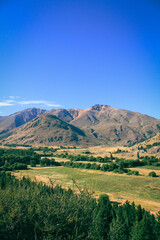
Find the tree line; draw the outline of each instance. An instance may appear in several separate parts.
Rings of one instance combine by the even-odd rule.
[[[143,166],[149,166],[151,165],[156,166],[160,166],[160,159],[153,156],[149,156],[141,157],[136,160],[126,160],[122,158],[113,157],[111,153],[110,157],[106,156],[104,158],[100,156],[96,157],[92,156],[80,155],[70,155],[66,153],[51,155],[61,158],[65,158],[71,160],[68,162],[59,164],[61,163],[56,162],[54,158],[49,159],[43,155],[39,154],[32,148],[27,150],[25,149],[0,149],[0,170],[10,171],[15,170],[20,170],[27,169],[27,165],[31,165],[31,167],[36,167],[37,164],[40,164],[42,166],[58,166],[62,165],[67,167],[78,168],[91,169],[105,171],[113,171],[120,174],[125,173],[130,174],[139,175],[139,171],[132,171],[128,168]],[[78,163],[80,161],[93,162],[93,164],[89,163],[88,164]],[[42,148],[43,150],[47,150],[49,148]],[[105,163],[102,165],[96,163],[98,163]],[[149,176],[154,176],[153,173]]]
[[[115,173],[124,174],[122,173],[127,173],[129,175],[139,175],[139,172],[137,171],[133,171],[129,169],[126,169],[121,166],[118,165],[114,163],[109,164],[105,164],[101,165],[96,163],[90,164],[92,163],[81,163],[70,161],[66,161],[68,162],[61,162],[60,164],[63,166],[73,168],[89,169],[94,170],[100,170],[104,172],[109,172],[113,171]]]
[[[149,166],[151,165],[156,166],[160,166],[160,159],[155,157],[156,156],[143,156],[138,158],[140,159],[132,160],[126,160],[123,158],[114,157],[111,152],[110,157],[106,156],[104,157],[98,156],[98,157],[82,155],[78,154],[79,155],[70,155],[66,152],[67,153],[56,154],[53,156],[60,158],[64,158],[69,159],[72,161],[87,161],[91,162],[108,163],[113,162],[113,161],[119,164],[123,164],[126,167],[130,167],[145,166]]]
[[[41,158],[39,154],[38,154],[32,150],[16,149],[0,149],[0,170],[5,170],[7,171],[27,169],[27,165],[34,163],[35,164],[39,164]]]

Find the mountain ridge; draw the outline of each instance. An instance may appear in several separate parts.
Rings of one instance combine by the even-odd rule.
[[[144,114],[127,110],[114,108],[108,105],[95,104],[95,105],[87,109],[62,109],[64,108],[57,109],[53,109],[49,111],[41,110],[34,110],[37,113],[32,115],[33,119],[29,120],[31,118],[22,119],[28,122],[33,120],[34,116],[39,118],[42,115],[47,114],[51,116],[55,116],[60,120],[71,126],[73,126],[86,134],[80,137],[80,142],[89,145],[101,145],[105,144],[112,145],[132,145],[138,142],[145,140],[154,136],[160,131],[160,120]],[[27,123],[20,120],[20,123],[24,122],[23,124],[17,126],[14,120],[13,122],[14,124],[10,126],[10,130],[6,133],[12,134],[16,134],[16,129],[21,128],[21,132],[25,130],[20,127]],[[6,139],[3,142],[11,141],[11,137],[4,137],[3,140]],[[32,112],[33,110],[29,109],[24,110],[26,114]],[[50,131],[55,134],[54,130],[50,127]],[[66,144],[69,144],[69,141],[65,140]],[[0,119],[0,130],[1,128],[1,117]],[[74,128],[70,130],[74,132]],[[67,135],[63,138],[66,139]],[[13,130],[13,133],[9,132]],[[67,134],[67,131],[63,133]],[[17,113],[12,115],[15,116]],[[83,140],[81,138],[85,139]]]
[[[82,140],[83,144],[87,144],[88,140],[88,139],[85,133],[80,129],[76,127],[61,120],[55,116],[48,113],[45,113],[38,117],[37,117],[16,129],[12,130],[11,135],[7,137],[8,138],[2,140],[2,143],[8,144],[27,145],[42,145],[40,144],[49,146],[56,145],[70,145],[72,142],[72,145],[79,145]]]
[[[22,125],[40,115],[46,112],[47,111],[42,109],[36,108],[29,108],[21,111],[16,112],[7,116],[0,117],[0,135],[8,132],[13,129]]]
[[[102,140],[104,139],[104,143],[107,143],[106,139],[110,138],[109,144],[113,144],[120,141],[127,145],[136,143],[136,142],[144,140],[155,135],[159,131],[160,121],[159,119],[156,119],[147,115],[141,114],[137,112],[130,111],[122,109],[116,109],[111,107],[107,105],[99,105],[97,104],[87,109],[57,109],[51,110],[51,113],[55,115],[61,119],[70,123],[76,126],[85,130],[88,128],[90,128],[98,138]]]

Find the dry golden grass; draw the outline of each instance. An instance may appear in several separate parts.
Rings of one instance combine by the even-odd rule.
[[[61,149],[56,153],[62,153],[67,152],[69,154],[74,155],[83,154],[87,151],[89,151],[91,154],[92,155],[96,157],[99,156],[103,157],[107,156],[109,157],[111,153],[115,157],[129,159],[136,159],[137,155],[137,150],[132,150],[132,148],[126,147],[112,147],[104,145],[100,146],[96,146],[84,148],[68,149]],[[126,152],[113,154],[119,149]],[[89,157],[89,154],[88,155]]]
[[[136,171],[134,170],[139,171],[139,174],[144,176],[148,176],[149,173],[153,171],[157,174],[156,175],[160,177],[160,170],[146,169],[139,167],[141,168],[136,167],[138,168],[129,168],[134,171]]]
[[[128,147],[123,147],[119,146],[114,147],[103,145],[99,146],[96,146],[83,148],[69,149],[61,149],[56,153],[62,153],[66,152],[69,154],[73,155],[84,154],[84,152],[89,151],[91,154],[92,155],[96,157],[99,156],[103,157],[107,156],[109,157],[111,152],[114,157],[115,157],[127,159],[132,159],[130,160],[137,159],[138,146]],[[152,154],[151,152],[141,152],[140,150],[140,156],[153,156],[160,158],[160,152]],[[116,153],[115,155],[114,151],[115,153],[119,148],[121,151],[125,151],[126,152]]]
[[[72,180],[74,179],[79,187],[88,189],[89,192],[94,193],[94,197],[98,197],[101,193],[107,193],[109,196],[111,201],[121,203],[123,203],[127,200],[131,202],[134,201],[136,205],[140,204],[147,210],[149,210],[153,213],[160,211],[160,178],[153,178],[146,176],[130,176],[123,174],[116,174],[112,172],[104,172],[93,170],[79,169],[75,169],[63,167],[36,167],[31,169],[27,171],[21,171],[13,173],[18,177],[28,176],[33,180],[35,179],[39,181],[45,182],[47,184],[51,184],[51,181],[54,185],[58,184],[65,188],[71,187],[74,191],[78,191],[78,189]],[[146,175],[150,170],[144,169]]]

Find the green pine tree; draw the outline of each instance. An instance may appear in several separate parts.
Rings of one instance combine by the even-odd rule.
[[[98,205],[94,213],[93,220],[93,224],[91,232],[92,238],[92,239],[97,240],[108,240],[109,238],[110,222],[111,224],[112,218],[112,207],[109,199],[107,195],[103,194],[105,195],[101,195],[98,201]]]
[[[139,222],[137,221],[133,227],[132,230],[131,236],[131,240],[157,240],[155,229],[155,219],[152,218],[154,217],[147,213],[146,211],[141,221]]]

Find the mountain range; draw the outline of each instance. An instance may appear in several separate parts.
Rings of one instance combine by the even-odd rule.
[[[156,119],[150,116],[126,110],[113,108],[107,105],[101,105],[97,104],[87,109],[53,109],[49,111],[33,108],[24,110],[6,117],[0,117],[0,138],[1,144],[22,144],[37,145],[56,146],[60,145],[75,146],[87,146],[102,145],[106,144],[111,145],[124,145],[128,146],[147,139],[153,137],[160,132],[160,119]]]

